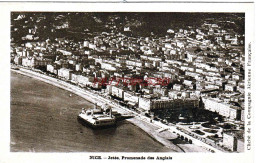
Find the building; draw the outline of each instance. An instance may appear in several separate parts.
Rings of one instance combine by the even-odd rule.
[[[75,84],[76,84],[80,83],[78,81],[78,75],[79,77],[78,73],[72,73],[71,78],[71,82]]]
[[[225,91],[229,91],[232,92],[236,91],[236,86],[231,84],[225,84]]]
[[[117,70],[114,64],[102,62],[101,65],[101,69],[107,70],[110,71],[116,71]]]
[[[168,92],[168,97],[172,99],[176,99],[180,98],[182,93],[181,92],[181,91],[172,90]]]
[[[133,106],[138,105],[139,99],[139,98],[136,94],[129,91],[125,91],[124,94],[124,101],[128,103],[128,104]]]
[[[93,76],[75,75],[77,74],[73,75],[73,78],[76,78],[72,80],[78,81],[77,82],[78,84],[83,87],[95,85],[93,84],[94,78]]]
[[[139,100],[138,107],[144,111],[145,112],[149,112],[151,109],[151,99],[150,98],[140,97]]]
[[[244,140],[243,136],[244,134],[240,132],[242,131],[235,132],[237,131],[234,131],[223,133],[223,146],[224,146],[230,150],[232,151],[243,152],[244,152]]]
[[[73,71],[69,69],[65,68],[62,68],[58,70],[58,76],[67,80],[71,80],[71,76]]]
[[[58,74],[58,71],[57,66],[50,64],[48,64],[47,67],[47,71],[54,74]]]
[[[236,106],[231,105],[227,103],[225,103],[219,99],[215,98],[210,98],[204,97],[202,98],[204,105],[205,109],[214,112],[216,112],[221,115],[230,119],[235,120],[241,119],[241,108],[240,108]]]
[[[183,90],[183,85],[178,84],[174,84],[173,89],[174,90],[180,91]]]
[[[124,89],[119,87],[113,86],[112,85],[111,91],[111,95],[121,99],[124,100]]]
[[[22,57],[16,56],[15,55],[14,62],[14,63],[18,65],[22,65]]]
[[[168,99],[170,98],[155,99],[143,97],[140,97],[139,100],[139,108],[147,112],[149,112],[155,110],[167,109],[171,110],[180,109],[192,109],[199,106],[199,99],[194,98],[180,99]]]
[[[31,58],[25,57],[27,58],[23,58],[22,61],[22,65],[27,67],[31,67],[35,68],[45,66],[47,67],[47,65],[52,63],[52,60],[51,59],[41,58],[34,58],[36,57]]]
[[[168,89],[166,88],[155,87],[153,90],[154,95],[155,94],[159,94],[161,96],[167,96],[168,94]]]

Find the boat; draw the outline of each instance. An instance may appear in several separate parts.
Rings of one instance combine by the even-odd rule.
[[[82,122],[93,128],[101,128],[115,126],[116,124],[116,118],[112,113],[112,109],[110,108],[103,108],[99,109],[97,108],[97,104],[95,104],[94,108],[90,109],[88,109],[82,108],[82,110],[79,114],[78,117],[78,121],[79,119],[81,123]]]

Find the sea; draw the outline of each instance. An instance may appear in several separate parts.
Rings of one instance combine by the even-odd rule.
[[[88,108],[93,106],[93,104],[78,96],[70,92],[27,76],[24,76],[15,72],[11,72],[11,86],[10,131],[10,151],[13,152],[172,152],[172,150],[165,147],[150,136],[138,127],[127,121],[122,121],[117,124],[117,127],[94,130],[79,123],[76,117],[83,107]]]

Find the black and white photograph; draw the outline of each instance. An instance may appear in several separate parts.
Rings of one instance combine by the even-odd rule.
[[[109,10],[61,10],[38,10],[18,8],[9,11],[9,53],[4,55],[9,55],[9,78],[5,80],[10,84],[9,91],[10,105],[9,116],[9,151],[11,155],[30,154],[87,154],[89,160],[95,160],[108,161],[112,160],[131,161],[143,160],[172,161],[177,153],[194,154],[230,154],[250,155],[253,141],[252,136],[251,83],[253,52],[252,48],[253,44],[251,36],[252,31],[248,27],[247,10],[218,11],[214,10],[199,11],[161,10]]]
[[[244,142],[244,75],[245,67],[244,40],[245,20],[244,13],[133,13],[125,12],[117,13],[47,12],[11,12],[11,146],[11,151],[60,152],[84,151],[89,152],[196,152],[243,152]]]

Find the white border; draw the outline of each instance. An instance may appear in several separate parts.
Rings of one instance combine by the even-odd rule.
[[[93,12],[245,12],[246,14],[246,42],[245,46],[247,47],[248,43],[252,42],[253,61],[254,59],[254,5],[251,3],[175,3],[98,3],[38,3],[0,3],[0,18],[1,22],[0,29],[0,79],[5,79],[0,81],[0,90],[1,94],[0,103],[0,147],[0,161],[7,162],[89,162],[89,154],[93,155],[95,153],[15,153],[11,153],[9,148],[10,140],[10,67],[9,62],[10,38],[10,11],[48,11]],[[184,162],[209,162],[213,163],[222,161],[227,162],[233,162],[237,163],[252,162],[253,151],[245,151],[247,152],[237,154],[233,153],[214,154],[208,153],[103,153],[103,156],[111,156],[115,155],[119,156],[123,155],[127,156],[172,156],[174,159],[170,161],[175,163]],[[133,161],[124,161],[127,162],[140,162],[135,160]],[[105,160],[107,162],[111,162],[113,161]],[[254,110],[254,106],[252,103],[253,108]]]

